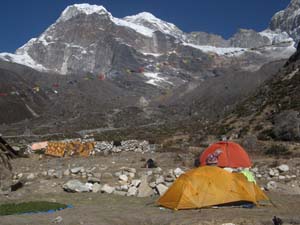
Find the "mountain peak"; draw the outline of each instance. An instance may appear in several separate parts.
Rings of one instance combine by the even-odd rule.
[[[58,20],[59,21],[66,21],[80,14],[84,14],[89,15],[95,13],[101,15],[111,15],[106,9],[105,7],[96,5],[91,5],[87,3],[84,3],[80,4],[76,4],[68,6],[62,13]]]
[[[134,20],[142,19],[145,20],[160,20],[151,13],[147,12],[143,12],[139,13],[135,15],[124,17],[129,20],[129,19]]]
[[[183,34],[183,32],[173,24],[160,19],[156,17],[152,14],[148,12],[142,12],[135,15],[129,16],[122,18],[126,21],[129,22],[146,27],[155,31],[160,31],[163,33],[171,35],[176,37],[181,38]]]

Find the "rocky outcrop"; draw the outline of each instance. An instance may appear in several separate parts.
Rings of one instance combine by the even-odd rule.
[[[285,10],[283,10],[275,14],[271,20],[270,25],[270,29],[276,31],[274,30],[279,30],[287,32],[288,34],[298,42],[300,39],[300,1],[298,0],[292,0]]]
[[[240,29],[233,37],[229,39],[230,43],[231,46],[245,48],[255,48],[268,45],[269,44],[271,44],[270,39],[266,37],[261,35],[255,31],[254,30]]]

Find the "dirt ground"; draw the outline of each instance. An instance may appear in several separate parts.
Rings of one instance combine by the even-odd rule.
[[[11,193],[7,196],[0,196],[1,203],[8,202],[20,202],[32,200],[39,200],[54,201],[67,204],[71,204],[75,207],[50,214],[41,213],[37,214],[4,216],[0,217],[0,225],[40,225],[53,224],[52,220],[59,216],[63,217],[63,221],[59,224],[68,225],[184,225],[217,224],[232,223],[236,225],[249,225],[253,224],[272,225],[272,217],[275,215],[283,219],[284,224],[300,224],[300,195],[282,193],[278,192],[266,192],[272,202],[251,209],[237,208],[213,208],[193,210],[184,210],[174,211],[160,207],[155,203],[159,196],[146,198],[128,197],[110,194],[94,193],[68,193],[64,192],[61,185],[71,178],[53,179],[45,179],[38,177],[16,192]],[[17,159],[13,161],[14,172],[19,173],[26,173],[46,171],[50,169],[63,169],[84,166],[85,168],[93,166],[97,167],[97,171],[103,173],[113,173],[119,170],[123,166],[132,167],[137,169],[138,173],[149,169],[142,168],[145,159],[153,158],[163,170],[179,167],[183,169],[188,169],[193,167],[194,154],[190,153],[178,153],[174,152],[156,153],[131,153],[128,152],[105,156],[103,155],[87,158],[74,158],[62,159],[46,157],[40,160],[36,154],[28,158]],[[271,163],[275,160],[271,158],[262,159],[254,156],[252,158],[255,164]],[[108,183],[113,184],[115,181],[111,178],[103,178],[100,183]],[[290,159],[295,163],[300,161],[297,159]]]

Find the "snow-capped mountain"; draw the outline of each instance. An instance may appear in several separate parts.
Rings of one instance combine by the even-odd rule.
[[[285,31],[278,31],[268,30],[258,33],[252,30],[241,29],[228,41],[219,36],[202,32],[185,33],[173,24],[162,20],[149,13],[145,12],[119,19],[115,17],[102,6],[83,4],[75,4],[66,8],[58,19],[44,32],[38,38],[34,38],[18,49],[15,54],[5,53],[0,53],[0,59],[25,65],[40,71],[49,71],[61,74],[80,73],[90,73],[94,74],[105,73],[114,73],[134,67],[151,66],[147,60],[151,56],[158,58],[162,56],[166,57],[173,53],[180,57],[187,54],[186,48],[192,48],[205,54],[214,54],[218,57],[222,57],[222,65],[227,64],[231,57],[239,57],[242,62],[247,61],[251,63],[258,60],[254,59],[255,55],[262,62],[254,67],[258,68],[268,61],[268,57],[272,54],[272,59],[288,58],[295,50],[293,41]],[[284,41],[285,45],[275,46],[279,43]],[[249,64],[242,67],[249,68]]]
[[[66,8],[57,20],[38,37],[31,39],[14,53],[0,53],[0,108],[11,109],[10,113],[0,111],[0,133],[3,124],[24,121],[16,125],[15,131],[31,125],[35,132],[66,132],[66,129],[77,130],[104,127],[112,128],[178,121],[193,116],[200,118],[218,116],[232,107],[242,98],[248,95],[267,79],[276,73],[283,63],[282,59],[288,59],[295,51],[295,39],[288,30],[269,28],[261,32],[251,30],[241,29],[232,37],[226,40],[220,36],[203,32],[185,33],[173,24],[162,20],[147,12],[121,18],[116,18],[102,6],[83,4],[75,4]],[[26,123],[26,119],[30,119],[30,123]]]
[[[289,35],[297,42],[299,42],[300,38],[300,0],[292,0],[285,10],[280,11],[273,16],[269,27],[272,31],[285,32]]]

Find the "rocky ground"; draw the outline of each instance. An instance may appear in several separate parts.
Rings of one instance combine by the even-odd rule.
[[[109,144],[98,145],[98,152],[88,158],[73,157],[65,158],[55,158],[48,156],[30,153],[29,158],[20,158],[12,161],[14,182],[22,182],[24,186],[15,191],[0,196],[1,202],[18,202],[32,200],[45,200],[71,204],[75,207],[51,214],[18,215],[1,217],[0,224],[51,224],[55,223],[66,224],[83,224],[87,225],[100,224],[203,224],[272,224],[271,218],[275,215],[283,219],[284,224],[300,224],[300,218],[298,214],[298,207],[300,203],[300,164],[298,158],[282,159],[263,156],[257,153],[251,154],[254,164],[252,169],[260,186],[264,189],[272,201],[252,209],[234,208],[226,208],[173,211],[156,205],[156,201],[180,174],[193,167],[196,153],[202,150],[193,148],[181,152],[150,149],[146,147],[146,142],[139,142],[144,144],[140,149],[133,151],[119,147],[120,151],[99,151],[101,145],[103,149],[109,148]],[[144,168],[145,162],[151,158],[156,162],[158,168]]]

